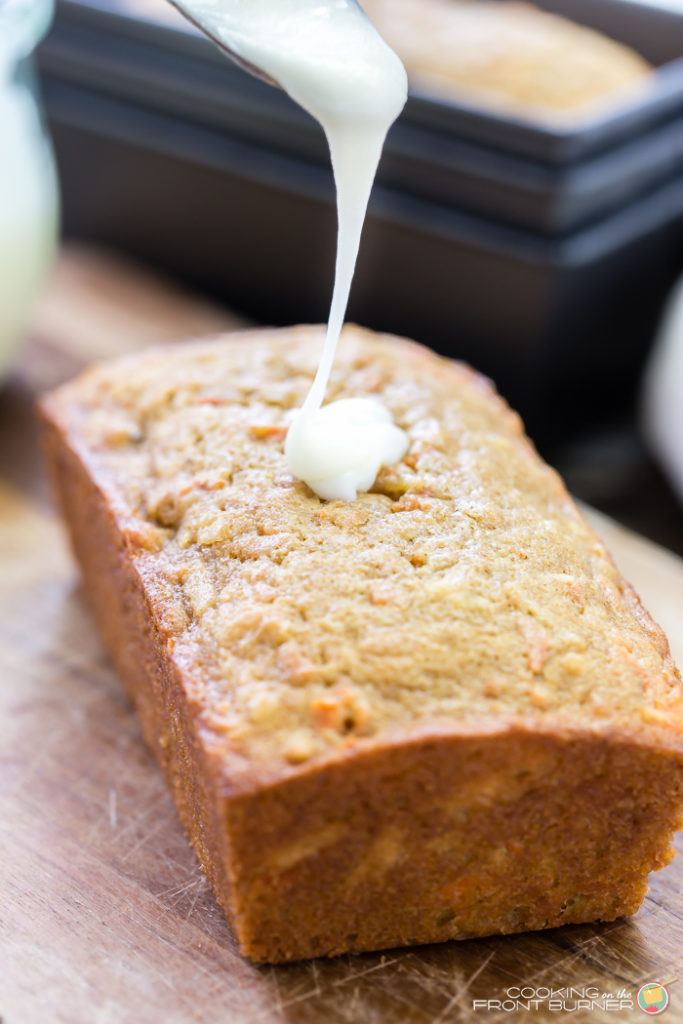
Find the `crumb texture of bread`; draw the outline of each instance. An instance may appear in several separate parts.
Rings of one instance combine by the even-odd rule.
[[[381,399],[411,440],[402,463],[381,471],[373,490],[350,503],[324,502],[287,472],[283,448],[287,427],[307,390],[321,349],[322,328],[302,327],[263,331],[157,349],[92,368],[43,400],[47,454],[58,494],[104,637],[173,790],[181,818],[245,952],[256,960],[279,960],[615,917],[636,910],[645,893],[647,872],[666,863],[673,831],[680,826],[683,743],[682,686],[664,638],[573,504],[556,473],[540,460],[518,420],[484,378],[413,343],[349,327],[343,333],[327,400],[368,394]]]
[[[485,105],[500,104],[523,110],[565,115],[579,112],[630,87],[644,88],[651,66],[632,49],[592,29],[519,0],[362,0],[362,5],[388,43],[395,49],[405,64],[413,84],[435,93],[470,98]]]

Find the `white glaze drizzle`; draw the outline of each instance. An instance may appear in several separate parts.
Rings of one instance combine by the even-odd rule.
[[[407,435],[394,424],[388,411],[377,400],[358,398],[343,400],[322,406],[346,310],[369,196],[387,131],[405,104],[408,78],[398,57],[382,40],[355,0],[181,0],[179,6],[242,60],[263,71],[323,125],[328,140],[337,190],[338,234],[335,282],[324,348],[315,378],[304,404],[289,429],[285,449],[289,470],[324,498],[350,500],[371,487],[381,466],[398,462],[408,447]]]

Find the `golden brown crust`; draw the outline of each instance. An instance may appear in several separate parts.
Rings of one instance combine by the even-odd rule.
[[[272,961],[612,917],[635,910],[645,894],[647,872],[665,864],[672,832],[680,825],[681,783],[680,685],[663,636],[617,573],[552,472],[544,468],[521,432],[519,422],[482,379],[411,344],[350,332],[341,350],[342,371],[369,380],[401,411],[391,363],[409,370],[411,402],[419,405],[423,382],[494,420],[503,437],[516,437],[524,467],[538,467],[528,480],[530,494],[537,485],[550,515],[560,518],[566,559],[574,542],[584,549],[610,615],[593,621],[593,604],[584,600],[580,616],[589,646],[603,627],[608,630],[608,659],[585,659],[579,668],[613,667],[613,679],[588,681],[603,694],[598,706],[585,701],[561,707],[521,689],[514,701],[492,691],[486,713],[434,713],[440,699],[415,701],[412,715],[386,713],[377,687],[349,677],[341,687],[332,679],[324,696],[304,670],[296,692],[312,687],[318,729],[326,741],[300,759],[290,757],[277,720],[265,745],[262,719],[236,718],[237,743],[212,712],[212,702],[225,702],[236,681],[227,676],[220,692],[201,614],[191,620],[166,571],[176,551],[177,534],[141,513],[135,499],[147,478],[150,451],[170,458],[162,433],[143,440],[139,421],[124,426],[136,439],[122,446],[116,435],[122,430],[122,411],[133,368],[137,368],[136,402],[150,410],[150,391],[178,365],[184,377],[204,360],[215,401],[221,397],[215,355],[249,341],[254,360],[271,350],[281,358],[285,341],[314,362],[316,332],[301,329],[287,333],[252,334],[226,342],[154,353],[96,371],[43,401],[47,454],[60,500],[107,645],[143,721],[145,736],[166,772],[181,818],[244,951],[255,959]],[[425,417],[418,417],[405,471],[417,485],[393,499],[381,494],[385,518],[398,519],[390,504],[411,495],[417,505],[401,514],[419,518],[426,536],[442,522],[425,496],[421,472],[441,480],[425,446]],[[295,515],[328,510],[345,536],[361,529],[353,513],[365,504],[323,504],[303,489],[296,491]],[[531,631],[510,662],[537,677],[549,659],[547,642]],[[232,434],[236,446],[282,445],[277,415]],[[313,651],[294,653],[287,637],[279,645],[282,693],[290,693],[292,671],[301,672],[302,657],[315,668]],[[188,513],[209,516],[215,509],[201,486],[201,501],[188,504]],[[400,468],[384,478],[386,488],[406,484]],[[476,673],[452,681],[467,686],[474,707]],[[353,713],[357,729],[339,732],[339,717]],[[417,601],[412,639],[419,646],[420,616]],[[207,469],[193,463],[189,470],[207,483]],[[211,445],[203,447],[212,474],[216,471]],[[386,606],[369,603],[363,615],[373,629],[372,609]],[[189,547],[192,560],[201,566],[201,548]],[[380,675],[387,665],[381,656],[371,663]],[[245,613],[232,593],[234,619]],[[363,713],[375,723],[373,732],[363,730]],[[282,468],[270,450],[271,475]],[[267,365],[262,367],[264,389],[272,379]],[[265,486],[264,471],[248,487]],[[358,352],[371,354],[359,368]],[[498,541],[488,553],[502,556]]]
[[[66,444],[50,414],[49,401],[43,401],[44,449],[59,506],[69,527],[70,537],[102,636],[127,692],[140,717],[146,742],[162,767],[182,821],[215,891],[229,894],[227,837],[222,826],[224,809],[218,785],[204,751],[181,674],[170,656],[169,643],[155,612],[153,595],[146,591],[128,556],[133,542],[125,527],[125,519],[98,487],[76,451]],[[221,900],[229,920],[232,915],[230,900]]]
[[[544,733],[525,723],[483,723],[479,730],[427,735],[381,747],[236,801],[228,811],[238,888],[237,913],[243,951],[257,960],[279,960],[551,927],[572,922],[607,920],[635,912],[647,893],[646,870],[664,866],[670,858],[669,840],[672,806],[680,805],[680,762],[613,738],[567,733]]]

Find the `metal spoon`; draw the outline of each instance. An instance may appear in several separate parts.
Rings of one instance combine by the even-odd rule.
[[[247,60],[236,51],[224,37],[224,32],[220,32],[216,27],[216,18],[218,3],[199,0],[170,0],[171,4],[189,21],[216,44],[223,53],[245,70],[254,76],[276,87],[281,88],[280,84],[263,70]],[[367,17],[357,0],[347,0],[348,4],[364,17]],[[335,5],[335,0],[320,0],[315,6],[327,4],[331,6]]]
[[[188,6],[181,0],[168,0],[172,5],[191,23],[218,46],[220,50],[245,71],[275,87],[280,88],[280,84],[265,72],[245,59],[236,52],[210,27],[198,20],[195,5]]]

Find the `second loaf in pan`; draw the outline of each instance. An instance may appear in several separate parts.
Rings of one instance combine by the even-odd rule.
[[[632,49],[594,30],[526,2],[514,0],[360,0],[379,31],[404,62],[412,83],[417,87],[456,100],[463,100],[546,121],[585,115],[601,106],[629,99],[651,86],[652,67]]]
[[[547,927],[634,913],[646,893],[648,872],[667,863],[673,831],[680,825],[683,762],[681,684],[663,636],[577,510],[556,474],[541,461],[510,410],[481,376],[406,341],[345,329],[328,396],[376,395],[384,401],[412,441],[402,464],[381,472],[374,491],[351,503],[324,502],[288,475],[282,449],[286,428],[307,389],[319,355],[322,328],[257,332],[156,350],[91,369],[43,400],[47,453],[60,501],[104,638],[166,776],[186,830],[245,954],[257,960],[272,961]]]

